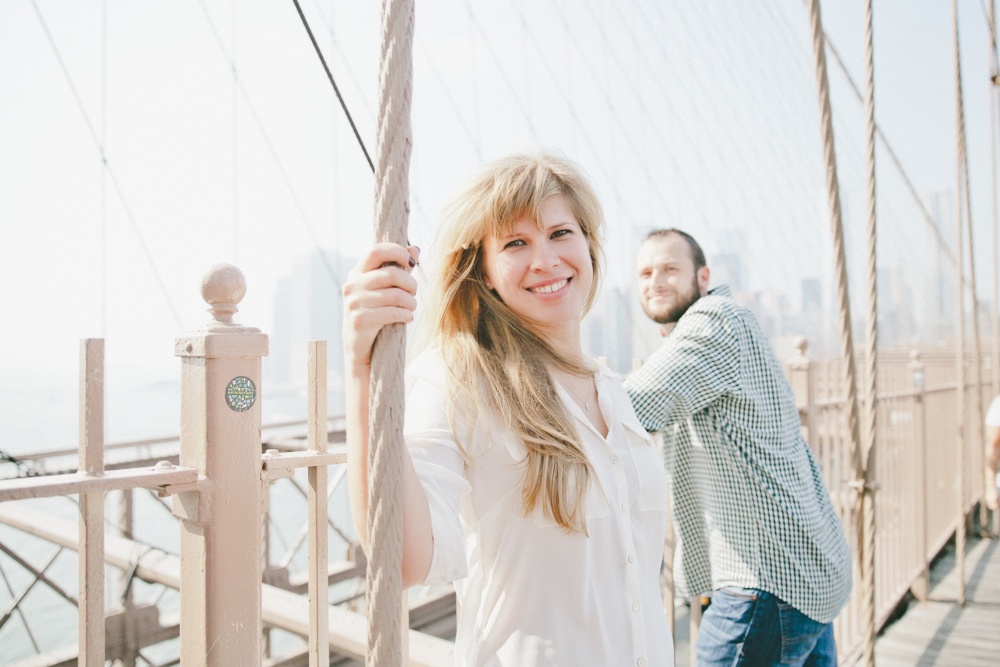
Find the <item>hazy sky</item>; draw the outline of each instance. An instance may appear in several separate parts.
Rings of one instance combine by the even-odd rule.
[[[270,331],[274,283],[317,245],[355,255],[370,242],[373,180],[290,1],[182,0],[163,4],[94,0],[10,0],[0,4],[0,346],[0,389],[23,383],[75,383],[79,338],[105,335],[110,373],[130,382],[176,377],[173,336],[208,319],[197,288],[202,274],[216,261],[237,262],[250,283],[238,320]],[[721,1],[555,0],[417,2],[410,239],[429,250],[443,202],[482,162],[516,151],[557,150],[581,164],[592,177],[607,211],[611,284],[631,286],[633,254],[641,232],[654,226],[683,226],[701,239],[709,254],[737,249],[746,255],[751,288],[782,290],[799,299],[801,278],[818,277],[831,289],[829,230],[807,16],[800,0]],[[876,115],[920,193],[955,190],[954,91],[950,4],[941,0],[876,1]],[[301,0],[370,152],[374,151],[380,3]],[[986,25],[981,0],[960,0],[965,94],[980,294],[991,296],[988,52]],[[863,114],[831,58],[830,71],[853,289],[860,297],[864,219]],[[924,225],[887,156],[879,151],[880,264],[902,266],[919,301]],[[857,0],[826,1],[825,26],[859,83],[862,71],[862,3]],[[122,192],[102,172],[99,152],[35,11],[38,6]],[[241,87],[233,84],[232,57]]]

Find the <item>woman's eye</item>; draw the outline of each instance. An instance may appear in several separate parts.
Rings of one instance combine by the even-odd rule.
[[[551,237],[552,238],[557,238],[561,236],[567,235],[572,233],[572,231],[568,229],[561,229],[563,230],[558,230],[553,233]]]
[[[524,245],[524,241],[520,239],[516,239],[509,242],[504,245],[504,249],[521,246]]]

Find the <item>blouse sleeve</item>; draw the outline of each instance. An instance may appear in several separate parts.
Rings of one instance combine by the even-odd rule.
[[[465,460],[454,437],[448,418],[446,379],[443,363],[438,356],[425,353],[415,361],[407,372],[407,392],[404,431],[404,438],[416,472],[427,497],[431,518],[433,542],[433,554],[429,571],[423,583],[427,585],[463,579],[469,574],[463,539],[463,529],[460,516],[463,497],[472,491],[466,476]]]

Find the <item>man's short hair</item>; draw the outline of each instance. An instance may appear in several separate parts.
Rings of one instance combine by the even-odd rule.
[[[688,244],[691,255],[696,271],[703,267],[707,266],[705,255],[701,247],[695,239],[689,234],[681,230],[674,228],[666,228],[662,229],[656,229],[648,233],[645,238],[644,242],[654,238],[662,238],[672,234],[680,236]]]

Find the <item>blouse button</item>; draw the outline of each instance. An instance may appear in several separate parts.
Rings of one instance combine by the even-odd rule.
[[[627,511],[627,504],[623,503],[621,507],[622,511],[625,512]]]
[[[611,459],[611,463],[613,464],[617,464],[618,462],[618,457],[614,456],[612,456]]]
[[[639,605],[638,603],[634,603],[632,606],[632,610],[634,611],[638,611],[639,609]]]
[[[628,561],[629,563],[633,563],[634,561],[634,556],[630,554],[628,557]]]
[[[646,664],[645,663],[644,659],[640,658],[637,661],[637,663],[638,667],[642,667]]]

